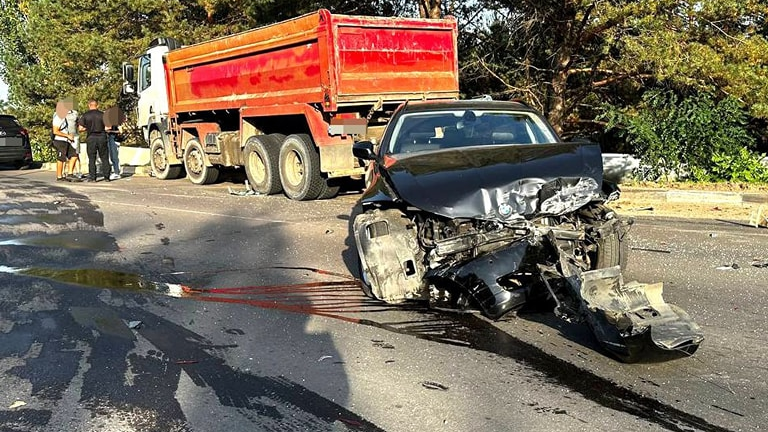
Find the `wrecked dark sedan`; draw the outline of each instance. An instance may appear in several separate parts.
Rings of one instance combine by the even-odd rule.
[[[478,310],[494,320],[534,299],[553,301],[556,315],[567,320],[587,322],[601,344],[622,361],[635,361],[648,348],[691,355],[703,339],[700,329],[683,310],[663,302],[661,284],[624,283],[621,273],[626,264],[628,249],[625,237],[627,226],[605,203],[618,197],[618,188],[602,179],[602,155],[598,144],[563,142],[540,114],[519,102],[473,101],[413,102],[402,105],[393,115],[377,148],[370,141],[354,144],[354,156],[370,162],[369,185],[361,200],[362,210],[352,223],[365,294],[388,303],[427,301],[432,307],[455,310]]]

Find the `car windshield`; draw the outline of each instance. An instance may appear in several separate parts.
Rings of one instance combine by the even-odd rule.
[[[389,153],[404,153],[475,146],[519,144],[539,144],[557,142],[557,139],[552,131],[541,117],[533,113],[522,111],[510,111],[467,109],[408,113],[401,116],[388,145]]]

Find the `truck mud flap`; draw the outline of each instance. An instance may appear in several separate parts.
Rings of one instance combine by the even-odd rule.
[[[578,278],[568,278],[573,282],[580,279],[580,287],[577,293],[580,297],[583,315],[601,344],[619,359],[626,362],[651,361],[655,359],[664,360],[672,356],[685,356],[693,354],[703,340],[703,332],[684,310],[674,305],[666,303],[662,297],[663,283],[645,284],[634,282],[624,283],[619,266],[607,268],[582,272]]]

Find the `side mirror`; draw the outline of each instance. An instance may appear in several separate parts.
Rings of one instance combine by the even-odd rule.
[[[369,141],[361,141],[353,144],[352,149],[353,155],[358,158],[364,160],[376,160],[377,156],[374,150],[374,144]]]
[[[134,82],[135,78],[133,65],[129,63],[125,62],[123,63],[122,64],[122,72],[123,80],[128,82],[130,83]]]
[[[135,88],[134,90],[133,86],[127,81],[123,83],[121,91],[121,95],[131,95],[135,93]]]

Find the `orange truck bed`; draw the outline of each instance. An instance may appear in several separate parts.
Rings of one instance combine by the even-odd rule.
[[[247,108],[255,114],[262,109],[282,107],[280,111],[286,113],[295,105],[297,114],[303,110],[300,104],[311,104],[326,112],[333,112],[344,106],[365,105],[415,99],[456,98],[458,93],[457,26],[453,18],[436,20],[335,15],[325,9],[298,18],[170,51],[166,59],[170,115],[188,112]]]

